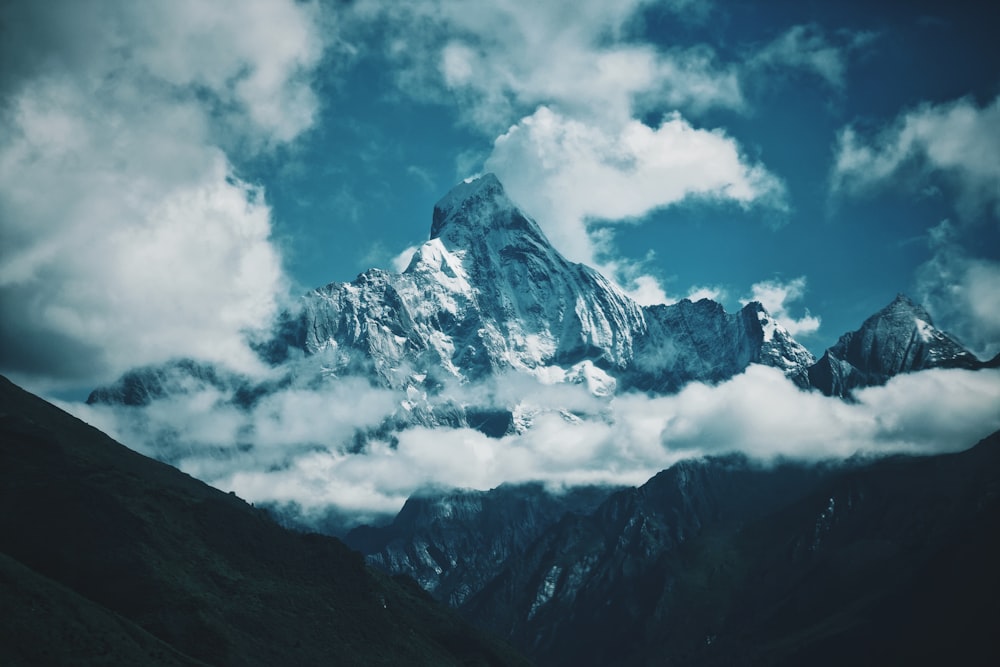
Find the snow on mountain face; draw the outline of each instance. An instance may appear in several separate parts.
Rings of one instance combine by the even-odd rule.
[[[883,384],[894,375],[931,368],[957,368],[976,369],[985,365],[972,354],[944,333],[934,327],[930,315],[921,307],[901,293],[885,308],[866,320],[858,330],[842,336],[809,371],[810,383],[827,395],[847,396],[856,388]]]
[[[351,283],[335,283],[313,292],[307,299],[304,315],[305,346],[308,353],[327,353],[336,367],[349,368],[357,353],[372,362],[376,373],[394,387],[407,384],[407,369],[438,370],[461,380],[473,380],[495,371],[514,369],[538,374],[551,365],[573,364],[588,358],[602,366],[622,368],[630,363],[633,338],[645,329],[642,309],[594,270],[566,261],[547,241],[538,226],[514,206],[495,177],[489,175],[457,187],[436,205],[430,240],[418,249],[402,275],[372,269]]]
[[[672,392],[690,380],[720,381],[742,371],[750,362],[777,366],[802,387],[812,358],[756,303],[736,315],[727,314],[720,305],[709,301],[642,308],[594,269],[567,261],[550,244],[539,227],[513,204],[494,175],[488,175],[459,185],[435,205],[430,239],[418,249],[402,275],[372,269],[351,283],[333,283],[308,295],[300,328],[306,353],[323,354],[331,372],[355,372],[368,368],[390,386],[407,386],[415,375],[437,381],[449,376],[465,382],[510,369],[529,373],[544,381],[582,381],[598,395],[610,395],[620,377],[619,387]]]

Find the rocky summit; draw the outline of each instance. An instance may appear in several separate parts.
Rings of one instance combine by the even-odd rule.
[[[810,384],[828,395],[847,396],[856,388],[883,384],[895,375],[932,368],[954,368],[977,369],[991,364],[982,362],[948,335],[934,327],[931,317],[925,309],[900,293],[890,304],[866,320],[858,330],[844,334],[808,372]]]

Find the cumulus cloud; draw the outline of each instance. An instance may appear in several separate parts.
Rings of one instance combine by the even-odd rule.
[[[727,290],[718,286],[696,285],[689,286],[685,292],[678,293],[668,293],[659,278],[648,273],[648,265],[656,256],[651,250],[645,259],[639,262],[627,262],[623,260],[605,261],[602,268],[610,274],[616,276],[625,292],[640,305],[673,304],[685,298],[693,302],[703,299],[708,299],[721,302],[725,296]]]
[[[645,306],[660,304],[666,304],[675,301],[669,297],[660,283],[656,278],[650,275],[641,274],[625,281],[626,293],[640,305]]]
[[[746,207],[753,205],[783,206],[784,183],[760,164],[752,164],[742,153],[738,143],[723,132],[698,129],[677,114],[667,115],[655,129],[633,119],[613,131],[582,122],[543,106],[498,137],[486,166],[500,177],[514,199],[535,217],[558,248],[572,260],[596,263],[600,251],[586,224],[592,220],[619,221],[640,218],[651,211],[694,198],[733,203]]]
[[[970,255],[961,244],[958,231],[952,222],[945,220],[931,230],[930,237],[932,257],[917,269],[917,283],[921,300],[935,318],[937,325],[948,331],[982,359],[988,359],[1000,353],[1000,263],[994,260]]]
[[[806,288],[806,276],[801,276],[787,282],[783,282],[778,279],[758,282],[751,286],[751,295],[741,301],[744,305],[752,301],[760,302],[771,315],[793,336],[804,336],[814,333],[819,329],[821,322],[820,318],[810,314],[807,308],[803,317],[795,318],[790,314],[789,308],[792,303],[799,301],[803,298]]]
[[[745,372],[720,385],[690,384],[674,396],[652,397],[639,393],[600,398],[575,384],[548,385],[529,377],[511,377],[480,385],[463,386],[460,395],[464,404],[517,408],[531,426],[516,434],[492,439],[473,429],[412,427],[389,434],[377,427],[400,407],[404,395],[373,388],[360,381],[336,380],[319,389],[292,389],[276,393],[249,410],[236,409],[212,391],[142,409],[68,405],[82,417],[149,453],[177,461],[183,470],[255,502],[298,506],[304,518],[321,516],[333,510],[357,523],[398,511],[406,497],[427,486],[488,489],[505,482],[541,481],[559,486],[585,484],[639,484],[682,458],[740,451],[765,461],[780,457],[810,460],[899,452],[926,454],[965,449],[1000,427],[1000,371],[933,370],[895,377],[885,386],[860,390],[853,404],[797,388],[777,369],[752,364]],[[180,422],[188,425],[184,433],[164,438],[164,430]],[[362,447],[353,436],[359,429],[369,434]]]
[[[313,4],[279,0],[215,3],[158,1],[139,4],[111,0],[95,3],[16,3],[4,6],[4,23],[20,27],[7,35],[0,121],[0,214],[3,242],[0,252],[0,291],[4,322],[0,329],[0,364],[6,372],[60,380],[105,378],[127,367],[189,354],[245,367],[253,361],[243,342],[243,331],[267,323],[286,284],[279,254],[271,239],[271,211],[260,188],[241,179],[233,165],[234,151],[246,156],[292,140],[312,125],[318,104],[308,79],[323,52]]]
[[[932,180],[952,189],[957,197],[958,211],[964,219],[970,219],[985,215],[1000,219],[1000,96],[982,107],[969,97],[942,104],[924,104],[903,114],[875,136],[865,137],[850,125],[839,133],[831,181],[834,193],[850,195],[862,194],[877,187],[917,173],[920,185]]]

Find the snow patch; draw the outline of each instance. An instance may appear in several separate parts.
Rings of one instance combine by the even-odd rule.
[[[776,320],[763,310],[758,310],[757,315],[762,328],[764,342],[771,342],[780,328]]]
[[[599,397],[608,397],[614,395],[617,385],[617,381],[602,369],[598,367],[590,360],[585,360],[574,365],[566,377],[567,381],[574,384],[583,384],[592,395]]]
[[[545,576],[536,594],[528,615],[529,620],[534,617],[539,608],[551,600],[554,594],[559,577],[562,571],[560,566],[554,565]]]
[[[923,342],[930,343],[935,340],[935,328],[927,322],[919,318],[915,318],[915,323],[918,335]]]

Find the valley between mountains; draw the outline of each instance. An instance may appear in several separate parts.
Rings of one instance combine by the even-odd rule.
[[[459,184],[434,207],[429,237],[401,273],[376,269],[311,291],[283,313],[273,330],[251,337],[261,368],[252,374],[189,358],[133,370],[68,409],[135,451],[8,383],[3,384],[3,577],[5,613],[12,614],[1,656],[17,665],[84,655],[82,663],[219,664],[480,664],[600,665],[997,664],[1000,574],[1000,358],[979,359],[935,324],[925,309],[902,293],[816,359],[757,301],[732,314],[710,299],[642,307],[598,271],[566,260],[491,174]]]

